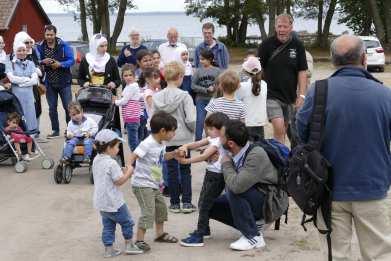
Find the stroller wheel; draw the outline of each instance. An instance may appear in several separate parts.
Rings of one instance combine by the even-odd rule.
[[[55,167],[54,172],[54,180],[56,184],[61,184],[63,179],[63,178],[62,174],[63,168],[61,164],[59,164]]]
[[[27,163],[23,161],[20,161],[16,163],[14,167],[16,172],[18,173],[22,173],[26,171],[27,169]]]
[[[54,164],[54,161],[51,159],[45,158],[47,159],[43,159],[41,163],[42,170],[43,169],[49,169],[53,168]]]
[[[62,174],[63,180],[65,184],[69,184],[71,182],[72,176],[73,175],[72,172],[73,171],[71,166],[67,164],[68,165],[64,165],[62,170]]]
[[[89,170],[89,179],[91,184],[94,184],[94,180],[93,175],[92,168],[90,165]]]

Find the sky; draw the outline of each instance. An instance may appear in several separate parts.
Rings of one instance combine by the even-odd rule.
[[[184,0],[134,0],[134,2],[138,8],[131,11],[140,12],[154,12],[161,11],[159,12],[174,11],[184,11],[185,3],[184,5]],[[69,11],[58,3],[56,0],[39,0],[44,9],[48,13],[56,13]]]

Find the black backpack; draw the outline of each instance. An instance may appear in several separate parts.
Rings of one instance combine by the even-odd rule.
[[[307,144],[299,144],[292,150],[288,163],[286,187],[287,185],[287,191],[304,214],[303,215],[301,224],[306,232],[305,224],[312,221],[320,233],[327,235],[328,248],[329,252],[329,260],[332,260],[331,251],[331,224],[332,176],[331,164],[326,160],[320,152],[323,140],[325,121],[325,111],[327,103],[328,85],[327,79],[315,82],[315,97],[313,110],[309,126],[309,138]],[[320,209],[327,229],[323,230],[318,227],[316,222],[318,209]],[[306,216],[311,216],[308,220]]]

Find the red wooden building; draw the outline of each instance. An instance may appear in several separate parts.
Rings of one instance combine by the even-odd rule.
[[[20,31],[25,31],[37,42],[42,40],[44,36],[44,26],[52,23],[49,18],[43,9],[38,0],[0,0],[0,35],[3,36],[6,46],[6,52],[9,53],[12,49],[13,42],[15,34]]]

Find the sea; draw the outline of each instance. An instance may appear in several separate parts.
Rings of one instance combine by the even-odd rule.
[[[201,28],[203,23],[209,21],[214,22],[210,18],[202,21],[196,17],[187,15],[183,12],[151,12],[149,13],[127,13],[125,17],[123,28],[118,40],[118,42],[123,42],[128,41],[128,34],[133,29],[138,29],[144,39],[162,39],[166,38],[166,32],[171,27],[176,27],[181,37],[202,37]],[[52,22],[58,29],[58,35],[68,41],[76,41],[81,39],[80,21],[76,18],[75,13],[49,13],[48,15]],[[310,33],[316,32],[317,28],[317,20],[305,20],[301,18],[295,18],[294,27],[294,31],[306,31]],[[343,24],[338,24],[337,20],[333,20],[331,26],[331,33],[336,34],[340,34],[346,31],[350,32],[349,28]],[[258,25],[248,25],[247,36],[260,36],[260,31]],[[226,28],[223,26],[219,26],[215,22],[216,28],[215,36],[226,36]],[[116,15],[111,15],[110,19],[112,28],[114,27],[116,19]],[[88,21],[88,29],[90,36],[92,33],[92,23]],[[265,28],[268,29],[268,23],[266,20]]]

